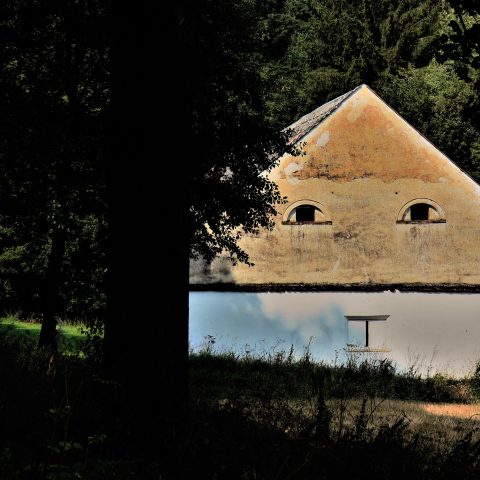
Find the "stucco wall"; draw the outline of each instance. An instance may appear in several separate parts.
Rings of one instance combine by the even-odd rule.
[[[427,283],[438,284],[480,284],[480,187],[391,109],[365,85],[343,103],[336,111],[303,138],[305,156],[298,157],[284,156],[270,177],[278,183],[281,194],[288,196],[288,204],[278,206],[275,229],[255,237],[244,237],[240,244],[249,254],[255,266],[238,265],[232,268],[228,260],[217,258],[209,268],[194,261],[191,268],[191,284],[227,282],[239,284],[289,284],[302,283],[335,285],[364,283],[369,284]],[[444,210],[446,223],[420,224],[397,224],[397,218],[404,204],[418,198],[432,199]],[[319,202],[331,218],[332,224],[283,225],[281,216],[291,203],[306,199]]]

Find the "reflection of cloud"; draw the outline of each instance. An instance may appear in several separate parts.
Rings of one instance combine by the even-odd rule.
[[[343,336],[344,330],[345,319],[339,305],[334,302],[327,302],[316,294],[296,293],[285,293],[283,294],[273,293],[266,295],[259,296],[261,302],[262,310],[267,319],[274,322],[280,322],[285,329],[290,332],[294,331],[298,333],[302,339],[306,342],[313,336],[317,342],[332,342],[334,337]]]
[[[315,295],[305,294],[299,298],[298,294],[292,293],[271,293],[260,297],[263,311],[267,317],[273,318],[282,317],[288,325],[296,326],[310,319],[313,315],[318,314],[319,308],[319,300]]]
[[[320,326],[313,323],[308,323],[300,329],[301,335],[303,339],[307,341],[311,338],[317,340],[321,339],[321,338],[323,334],[322,328]]]
[[[241,352],[245,350],[245,345],[249,343],[249,351],[253,345],[263,351],[274,349],[289,349],[292,344],[296,352],[300,355],[313,336],[310,346],[310,353],[318,359],[334,358],[336,350],[343,347],[345,340],[345,320],[339,307],[333,303],[318,302],[318,297],[314,294],[296,293],[280,294],[229,293],[203,292],[190,294],[190,343],[193,349],[198,348],[204,343],[204,337],[209,334],[216,337],[216,350],[234,349]]]
[[[342,351],[347,340],[345,315],[391,315],[386,323],[391,358],[402,368],[407,368],[417,361],[425,371],[432,363],[436,370],[448,370],[452,372],[467,372],[480,356],[480,294],[455,294],[395,293],[388,292],[368,293],[326,292],[310,293],[262,293],[196,292],[190,294],[190,341],[193,348],[198,348],[207,334],[213,335],[217,340],[216,347],[241,351],[247,343],[265,350],[276,346],[288,350],[292,344],[300,354],[311,337],[315,337],[310,350],[314,358],[327,360],[335,357],[335,351]]]

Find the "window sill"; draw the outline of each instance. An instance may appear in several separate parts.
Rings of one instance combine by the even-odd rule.
[[[437,220],[424,220],[406,221],[400,220],[395,223],[399,224],[445,224],[447,220],[441,219]]]
[[[385,347],[367,347],[353,346],[347,345],[347,352],[354,353],[387,353],[391,351],[389,348]]]
[[[330,221],[313,221],[293,222],[288,222],[282,221],[282,224],[285,225],[332,225],[332,222]]]

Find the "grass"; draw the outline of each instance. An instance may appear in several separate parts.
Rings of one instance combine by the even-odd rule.
[[[201,420],[214,426],[203,435],[208,438],[210,459],[218,457],[204,474],[212,477],[226,471],[231,478],[278,478],[301,479],[328,478],[393,479],[406,477],[414,479],[448,479],[460,474],[464,478],[480,478],[480,404],[475,383],[471,378],[455,379],[442,375],[423,378],[414,371],[398,374],[389,363],[378,361],[351,361],[344,365],[331,365],[311,362],[308,356],[297,362],[286,353],[273,356],[239,356],[231,352],[215,353],[203,351],[191,354],[191,392],[197,403],[208,411]],[[240,450],[243,455],[226,454]],[[196,470],[201,471],[202,465],[197,465]]]
[[[34,321],[27,321],[21,320],[11,315],[0,319],[0,335],[7,337],[18,337],[28,344],[36,347],[40,335],[41,323]],[[57,328],[58,336],[58,345],[60,353],[64,355],[82,356],[82,348],[86,339],[83,325],[79,324],[69,324],[60,322]]]
[[[298,362],[286,354],[260,358],[203,352],[190,355],[191,391],[190,422],[179,443],[158,433],[157,422],[147,435],[137,436],[121,385],[103,376],[101,365],[76,356],[61,355],[53,361],[49,352],[31,347],[33,339],[38,338],[38,324],[4,320],[0,324],[0,347],[0,480],[63,480],[72,479],[105,480],[213,478],[220,480],[304,480],[351,478],[370,480],[415,479],[425,480],[480,479],[480,404],[476,403],[476,391],[470,379],[455,380],[444,377],[421,378],[414,373],[398,375],[388,364],[377,362],[356,362],[336,366],[312,363],[307,356]],[[63,329],[62,337],[82,338],[79,329]],[[456,403],[444,403],[444,398],[455,398]]]
[[[345,364],[314,363],[307,357],[298,361],[287,355],[240,356],[232,352],[215,353],[203,351],[190,355],[192,391],[201,398],[234,398],[238,396],[262,397],[268,394],[275,398],[292,399],[302,399],[309,398],[321,387],[326,398],[357,398],[370,397],[431,402],[453,402],[464,403],[475,402],[478,396],[475,382],[469,378],[459,379],[439,374],[423,377],[414,370],[398,373],[389,361],[369,357],[365,359],[353,358]]]
[[[477,430],[480,426],[480,405],[436,404],[425,402],[407,401],[391,399],[368,398],[365,407],[369,427],[374,432],[378,432],[386,426],[393,425],[399,418],[403,418],[408,426],[404,433],[405,440],[412,441],[417,437],[425,445],[432,449],[446,452],[457,442],[473,431],[475,440],[480,439]],[[325,402],[332,415],[331,422],[331,433],[337,438],[341,438],[348,429],[354,428],[356,420],[359,416],[365,399],[349,399],[345,401],[334,399]],[[313,416],[314,410],[310,410],[310,415]],[[442,414],[442,410],[447,414]]]

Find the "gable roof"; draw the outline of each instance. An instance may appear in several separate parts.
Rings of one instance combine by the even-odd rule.
[[[332,113],[346,100],[363,86],[363,84],[350,91],[322,105],[311,112],[305,115],[285,129],[291,131],[290,143],[296,143]]]
[[[290,138],[289,143],[294,144],[298,142],[307,135],[340,108],[347,100],[353,96],[360,90],[365,88],[375,96],[380,102],[397,116],[440,154],[478,188],[480,188],[479,183],[468,173],[436,146],[389,105],[374,91],[367,84],[361,84],[350,91],[320,106],[311,112],[303,116],[295,122],[285,129],[285,131],[290,131]]]

